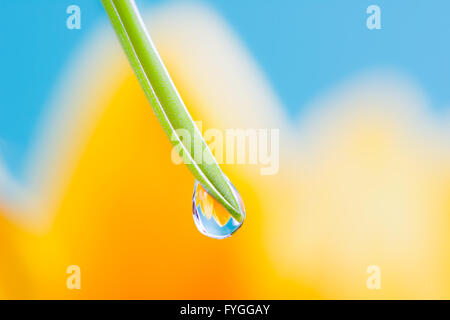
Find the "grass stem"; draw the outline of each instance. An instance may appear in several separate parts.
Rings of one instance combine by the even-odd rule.
[[[161,59],[148,33],[137,8],[133,0],[101,0],[124,50],[152,108],[161,125],[174,146],[178,146],[182,157],[190,160],[184,162],[195,177],[211,195],[225,207],[236,220],[241,221],[243,217],[236,200],[225,176],[211,152],[183,102]],[[176,131],[182,129],[189,131],[192,145],[187,145]],[[200,163],[195,162],[194,150],[201,150],[202,158]]]

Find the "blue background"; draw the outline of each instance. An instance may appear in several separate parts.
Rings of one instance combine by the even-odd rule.
[[[438,114],[449,106],[450,94],[448,87],[450,80],[450,46],[447,38],[450,33],[450,1],[371,0],[288,1],[264,0],[213,0],[202,2],[208,3],[222,15],[239,35],[265,72],[290,115],[301,116],[306,103],[334,84],[360,70],[373,67],[388,67],[409,76],[425,89],[433,106],[434,112]],[[16,177],[21,177],[25,160],[33,138],[37,122],[45,104],[72,54],[96,24],[107,20],[99,0],[12,0],[0,2],[1,81],[0,132],[0,156]],[[82,30],[67,30],[66,25],[66,8],[72,4],[80,6],[82,13]],[[371,3],[381,7],[382,30],[368,30],[366,26],[366,9]],[[155,0],[137,0],[137,6],[142,7],[171,1]]]

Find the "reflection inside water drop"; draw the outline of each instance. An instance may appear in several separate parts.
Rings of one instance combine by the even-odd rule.
[[[195,223],[199,231],[205,235],[213,238],[222,239],[231,236],[243,223],[245,216],[245,211],[243,202],[238,192],[230,182],[229,183],[233,193],[240,207],[243,216],[240,222],[235,219],[223,206],[208,193],[198,181],[196,180],[193,197],[193,215]]]

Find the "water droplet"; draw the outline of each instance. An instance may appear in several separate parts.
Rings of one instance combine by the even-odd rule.
[[[229,182],[233,193],[240,207],[242,213],[242,217],[241,221],[237,221],[223,206],[208,193],[197,180],[195,183],[193,198],[193,215],[195,223],[199,231],[206,236],[218,239],[226,238],[232,235],[243,223],[245,216],[245,211],[242,199],[241,199],[240,195],[233,185]]]

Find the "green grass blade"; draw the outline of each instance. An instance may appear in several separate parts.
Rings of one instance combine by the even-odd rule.
[[[213,197],[223,205],[237,221],[241,221],[243,217],[238,204],[231,190],[226,178],[212,154],[184,104],[163,63],[147,31],[133,0],[101,0],[121,43],[124,50],[152,108],[161,125],[173,144],[179,148],[190,161],[184,161],[195,177]],[[183,129],[189,132],[192,144],[186,145],[175,131],[179,129]],[[196,163],[194,156],[194,150],[201,150],[202,158],[201,163]]]

